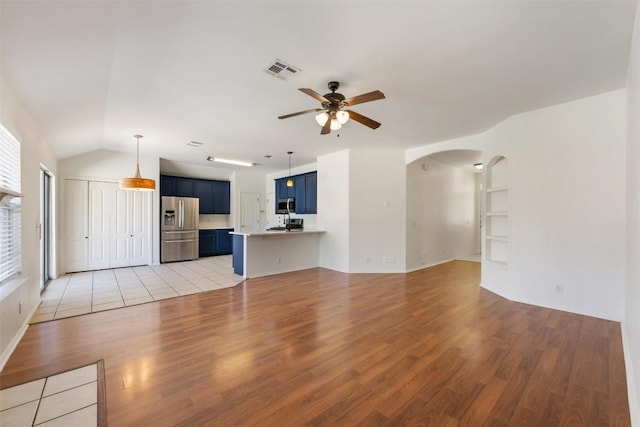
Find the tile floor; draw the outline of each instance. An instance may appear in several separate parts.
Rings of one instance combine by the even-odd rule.
[[[192,261],[156,265],[72,273],[51,281],[42,296],[42,303],[29,323],[35,323],[128,306],[206,291],[231,287],[241,282],[244,278],[233,273],[231,255],[204,258]]]
[[[0,425],[4,427],[17,426],[15,427],[34,426],[50,427],[57,426],[98,426],[98,389],[98,365],[94,364],[9,388],[0,391]]]

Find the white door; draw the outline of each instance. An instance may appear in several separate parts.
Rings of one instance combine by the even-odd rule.
[[[110,268],[110,253],[111,223],[114,195],[118,188],[118,184],[105,182],[89,181],[88,188],[89,186],[89,249],[88,254],[89,260],[88,264],[89,270],[93,270]]]
[[[80,180],[66,180],[65,189],[65,223],[66,245],[66,272],[83,271],[88,270],[88,182]]]
[[[129,191],[122,190],[118,189],[115,194],[114,213],[113,227],[114,231],[111,250],[111,267],[113,268],[129,266],[130,238],[129,225]]]
[[[149,261],[148,256],[149,251],[148,248],[148,232],[150,213],[149,209],[151,192],[141,192],[135,191],[129,193],[130,200],[129,207],[130,229],[130,240],[129,265],[133,266],[138,265],[147,265]]]
[[[252,232],[260,230],[260,198],[258,193],[243,193],[241,195],[241,211],[240,213],[241,217],[240,232]]]
[[[113,224],[114,232],[111,254],[111,268],[148,264],[148,238],[149,198],[150,194],[146,192],[128,191],[117,189],[114,206],[114,220]]]

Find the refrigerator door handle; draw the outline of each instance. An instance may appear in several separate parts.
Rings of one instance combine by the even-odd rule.
[[[179,212],[180,218],[179,227],[182,228],[184,227],[184,203],[183,199],[180,199],[179,202]]]

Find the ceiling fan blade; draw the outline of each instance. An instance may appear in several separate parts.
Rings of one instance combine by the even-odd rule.
[[[371,92],[345,99],[344,103],[349,106],[353,106],[354,105],[372,101],[382,99],[386,97],[381,91],[377,90]]]
[[[349,113],[349,117],[354,120],[360,123],[373,129],[376,129],[382,125],[378,122],[351,110],[344,110]]]
[[[322,111],[324,109],[318,108],[314,108],[316,109],[311,109],[294,113],[289,114],[280,116],[279,115],[278,119],[284,119],[300,115],[316,112]]]
[[[308,95],[314,98],[320,102],[324,104],[325,103],[330,103],[330,101],[326,98],[320,94],[313,90],[309,88],[299,88],[299,90]]]
[[[330,116],[326,121],[321,130],[320,134],[323,135],[329,134],[331,130],[330,128],[332,120]]]

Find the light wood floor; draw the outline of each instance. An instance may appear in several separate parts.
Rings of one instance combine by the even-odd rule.
[[[237,287],[32,325],[0,375],[2,388],[103,359],[105,364],[107,420],[111,426],[214,425],[218,426],[381,425],[512,426],[597,425],[630,426],[620,328],[617,323],[507,301],[478,287],[480,263],[456,261],[408,274],[345,274],[319,268],[246,281]]]

